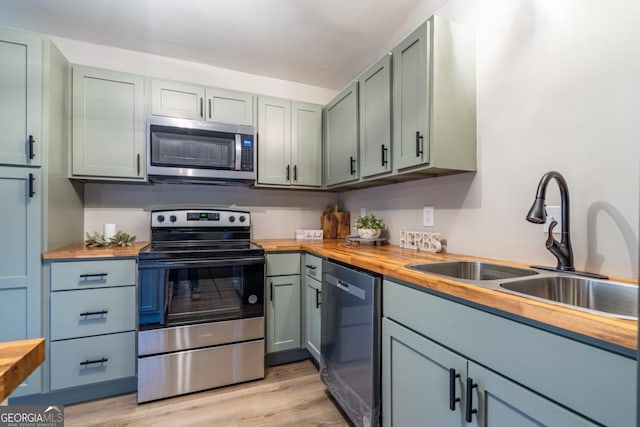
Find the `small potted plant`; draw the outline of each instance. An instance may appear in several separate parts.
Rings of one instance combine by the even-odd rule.
[[[372,214],[367,215],[358,217],[355,224],[355,227],[358,231],[358,233],[361,238],[378,238],[382,230],[386,228],[384,221]]]

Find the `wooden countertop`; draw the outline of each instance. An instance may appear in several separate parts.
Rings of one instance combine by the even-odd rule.
[[[490,262],[526,268],[528,264],[454,254],[428,253],[401,248],[393,245],[375,246],[359,246],[340,240],[316,240],[271,239],[254,241],[268,252],[292,251],[300,250],[356,266],[423,287],[523,318],[555,327],[632,350],[637,350],[638,321],[627,320],[603,316],[514,295],[483,287],[416,271],[406,268],[405,264],[435,261],[465,260]],[[618,280],[633,283],[635,282],[623,278],[614,278]]]
[[[509,314],[529,321],[538,322],[592,339],[615,345],[633,351],[637,350],[638,322],[594,314],[543,302],[479,286],[420,272],[406,268],[406,264],[423,262],[461,260],[492,262],[519,267],[528,267],[527,264],[455,254],[429,253],[406,249],[394,245],[374,246],[359,246],[340,240],[263,239],[254,241],[268,252],[303,251],[356,266],[416,285]],[[131,247],[123,248],[86,248],[81,244],[48,252],[43,255],[44,260],[119,257],[135,257],[148,242],[140,242]],[[629,279],[612,278],[620,281],[635,283]]]
[[[132,246],[122,247],[106,247],[88,248],[82,243],[45,252],[42,256],[43,260],[80,259],[101,258],[124,257],[137,257],[140,250],[149,244],[149,242],[135,242]]]
[[[7,398],[38,366],[44,362],[45,354],[45,342],[44,338],[33,339],[0,343],[0,402]]]

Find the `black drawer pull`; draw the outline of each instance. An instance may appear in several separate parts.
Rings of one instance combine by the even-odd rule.
[[[287,165],[286,168],[286,181],[290,181],[290,165]]]
[[[472,400],[473,396],[473,389],[478,387],[478,384],[474,384],[472,378],[468,377],[466,381],[466,402],[465,419],[467,423],[472,423],[472,415],[477,413],[478,411],[477,409],[473,409],[473,404]]]
[[[311,270],[316,270],[317,267],[313,265],[305,265],[305,267]]]
[[[35,188],[34,190],[35,182],[35,178],[33,174],[31,173],[29,173],[29,177],[28,192],[29,198],[33,198],[35,195]]]
[[[97,279],[102,280],[109,274],[107,273],[96,273],[94,274],[81,274],[79,277],[86,280],[89,279]]]
[[[204,118],[203,104],[203,100],[204,101],[202,97],[200,97],[200,117],[203,118]]]
[[[293,168],[293,181],[296,182],[297,182],[297,165],[294,165]]]
[[[456,373],[455,369],[451,368],[449,370],[449,408],[451,411],[455,411],[455,404],[461,400],[460,398],[456,398],[456,378],[460,378],[460,374]]]
[[[212,100],[210,99],[208,99],[208,116],[210,120],[212,117]]]
[[[35,157],[34,146],[35,140],[33,136],[34,135],[29,135],[28,138],[28,150],[29,154],[28,155],[29,159],[34,159]]]
[[[381,166],[385,167],[388,163],[387,156],[386,156],[388,149],[387,147],[386,149],[384,144],[382,144],[381,147]]]
[[[104,357],[103,358],[94,360],[86,360],[80,363],[81,366],[85,366],[93,364],[100,364],[108,362],[108,358]]]
[[[355,168],[355,164],[356,160],[352,155],[350,158],[350,174],[353,175],[356,173]]]
[[[100,310],[102,311],[86,312],[80,313],[80,316],[84,317],[89,316],[104,315],[108,314],[108,310]]]
[[[270,282],[270,301],[273,301],[273,284],[274,283]]]
[[[315,289],[316,293],[316,309],[320,307],[321,303],[319,299],[321,292],[319,289]]]
[[[138,153],[136,156],[136,164],[137,176],[140,176],[141,168],[141,155]]]

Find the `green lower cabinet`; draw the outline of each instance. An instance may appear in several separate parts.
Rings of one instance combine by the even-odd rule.
[[[316,361],[320,363],[321,325],[321,282],[308,276],[304,276],[305,286],[304,293],[305,309],[305,347]]]
[[[436,427],[457,426],[498,427],[554,426],[565,427],[598,425],[566,409],[552,401],[521,386],[463,357],[385,317],[382,328],[382,382],[383,426],[432,426]]]
[[[280,351],[300,348],[301,344],[300,314],[301,310],[300,283],[300,275],[288,275],[284,276],[267,277],[266,289],[267,305],[266,313],[267,317],[267,353],[271,353]]]

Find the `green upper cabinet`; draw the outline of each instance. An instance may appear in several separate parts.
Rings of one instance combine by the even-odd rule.
[[[42,164],[41,133],[42,87],[42,39],[34,35],[0,29],[0,97],[0,159],[0,164],[38,166]]]
[[[153,79],[151,83],[151,114],[196,120],[203,120],[242,125],[253,125],[253,94],[206,87],[187,83]]]
[[[325,185],[330,186],[357,180],[359,175],[358,140],[358,88],[357,81],[354,81],[339,94],[324,109],[325,119],[324,127],[325,149]]]
[[[393,167],[398,173],[418,171],[428,175],[434,175],[476,170],[475,73],[475,39],[473,31],[463,24],[435,16],[424,23],[392,50],[393,74]]]
[[[266,97],[258,97],[258,183],[269,185],[318,187],[322,185],[321,127],[322,119],[322,107],[318,105],[303,103],[276,98]]]
[[[86,67],[74,66],[73,71],[73,124],[72,151],[73,155],[72,176],[78,178],[128,180],[141,181],[145,179],[145,126],[144,79],[140,76]]]
[[[360,138],[360,155],[361,161],[360,170],[362,178],[365,178],[391,172],[391,143],[392,139],[391,128],[391,55],[385,55],[358,78],[359,84],[359,116]]]

